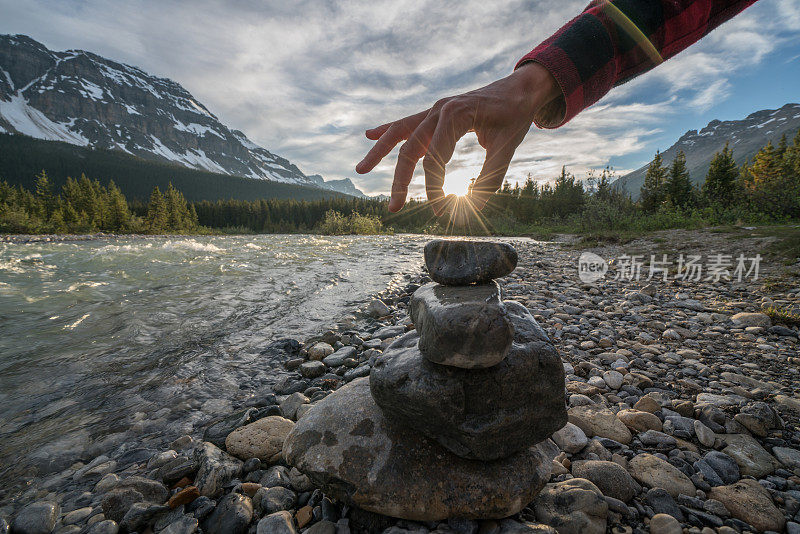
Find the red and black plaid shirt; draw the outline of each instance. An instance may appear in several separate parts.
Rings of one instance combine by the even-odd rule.
[[[558,99],[541,110],[535,121],[538,127],[555,128],[564,124],[584,109],[595,103],[613,87],[631,79],[673,56],[697,41],[719,25],[753,4],[755,0],[595,0],[578,16],[520,60],[516,67],[530,61],[539,63],[549,70],[562,89],[564,99]]]

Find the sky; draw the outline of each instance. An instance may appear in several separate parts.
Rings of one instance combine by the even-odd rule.
[[[270,0],[127,0],[0,0],[0,33],[24,33],[55,50],[84,49],[179,82],[231,129],[242,130],[255,142],[297,164],[307,174],[321,174],[327,179],[350,178],[367,194],[389,193],[397,150],[368,175],[358,176],[353,169],[372,144],[363,135],[364,130],[426,109],[439,99],[481,87],[510,74],[517,60],[582,10],[588,0]],[[800,102],[800,0],[762,0],[687,50],[648,73],[617,88],[565,126],[555,130],[532,129],[518,150],[507,175],[511,182],[522,181],[529,173],[538,181],[553,180],[563,164],[578,177],[610,164],[619,176],[648,162],[657,149],[666,149],[687,130],[703,128],[709,121],[738,119],[760,109],[777,108],[789,102]],[[448,169],[447,192],[462,192],[483,163],[483,152],[472,133],[460,142]],[[421,164],[412,183],[411,195],[419,195],[423,189]]]

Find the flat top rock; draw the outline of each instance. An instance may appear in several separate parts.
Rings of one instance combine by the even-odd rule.
[[[506,355],[511,347],[514,329],[500,297],[500,289],[496,281],[477,286],[445,286],[434,283],[426,284],[415,291],[410,302],[411,317],[420,336],[419,349],[428,360],[439,364],[465,368],[486,368],[498,364]]]
[[[513,271],[517,267],[518,255],[514,247],[507,243],[484,241],[446,240],[438,239],[428,242],[424,249],[425,263],[432,279],[438,283],[448,285],[462,285],[481,284],[505,276]]]

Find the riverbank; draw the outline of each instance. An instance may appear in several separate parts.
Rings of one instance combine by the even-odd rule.
[[[48,502],[30,508],[29,520],[44,520],[59,534],[113,534],[122,522],[131,531],[150,526],[154,532],[191,533],[200,525],[205,532],[245,532],[263,520],[261,534],[307,529],[311,532],[380,532],[394,525],[394,532],[546,532],[541,523],[568,525],[581,532],[675,532],[681,526],[695,533],[800,529],[800,364],[797,326],[776,323],[760,313],[764,307],[800,312],[800,282],[797,265],[766,258],[770,237],[675,230],[665,234],[590,249],[604,260],[615,259],[607,276],[591,284],[579,280],[576,265],[584,250],[568,245],[515,242],[520,258],[518,270],[501,281],[507,297],[527,305],[560,351],[566,371],[570,425],[553,436],[561,451],[554,464],[551,483],[533,503],[508,521],[457,521],[422,524],[369,515],[328,500],[304,476],[284,465],[278,455],[264,461],[226,458],[217,451],[232,430],[273,415],[295,421],[316,402],[349,381],[365,375],[391,341],[411,327],[406,307],[411,293],[427,278],[421,273],[409,273],[364,310],[319,336],[270,347],[280,351],[285,372],[272,386],[198,432],[164,444],[153,435],[102,450],[56,474],[32,480],[28,491],[0,507],[0,515],[9,519],[30,502]],[[706,269],[716,255],[751,258],[764,253],[757,278],[745,275],[742,281],[711,280],[685,281],[675,279],[679,256],[700,255]],[[625,256],[645,259],[641,277],[613,279]],[[665,255],[674,263],[648,281],[648,259]],[[572,478],[590,480],[581,499],[559,498],[573,485]],[[132,489],[155,503],[132,508]],[[196,492],[213,478],[217,487],[212,499]],[[156,414],[143,413],[136,425],[145,428]],[[660,516],[663,512],[678,518],[678,525]],[[166,500],[172,508],[158,507]]]

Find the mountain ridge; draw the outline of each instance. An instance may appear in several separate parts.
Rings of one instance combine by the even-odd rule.
[[[0,35],[0,133],[22,134],[41,139],[65,142],[80,146],[116,150],[145,159],[173,162],[183,166],[227,175],[314,187],[359,196],[365,196],[349,179],[326,181],[319,175],[307,176],[294,164],[251,141],[243,132],[228,127],[178,83],[170,79],[150,75],[137,67],[117,62],[84,50],[53,51],[26,35]]]
[[[788,103],[777,109],[766,109],[753,112],[743,119],[724,121],[715,119],[699,130],[687,130],[673,145],[661,152],[665,166],[669,165],[681,149],[686,154],[687,166],[692,182],[701,185],[705,180],[710,162],[716,152],[721,151],[727,141],[730,147],[737,164],[741,165],[751,158],[765,145],[771,140],[775,145],[785,133],[790,142],[800,129],[800,103]],[[613,183],[614,187],[629,192],[634,199],[638,199],[648,165],[647,164],[621,177]]]

